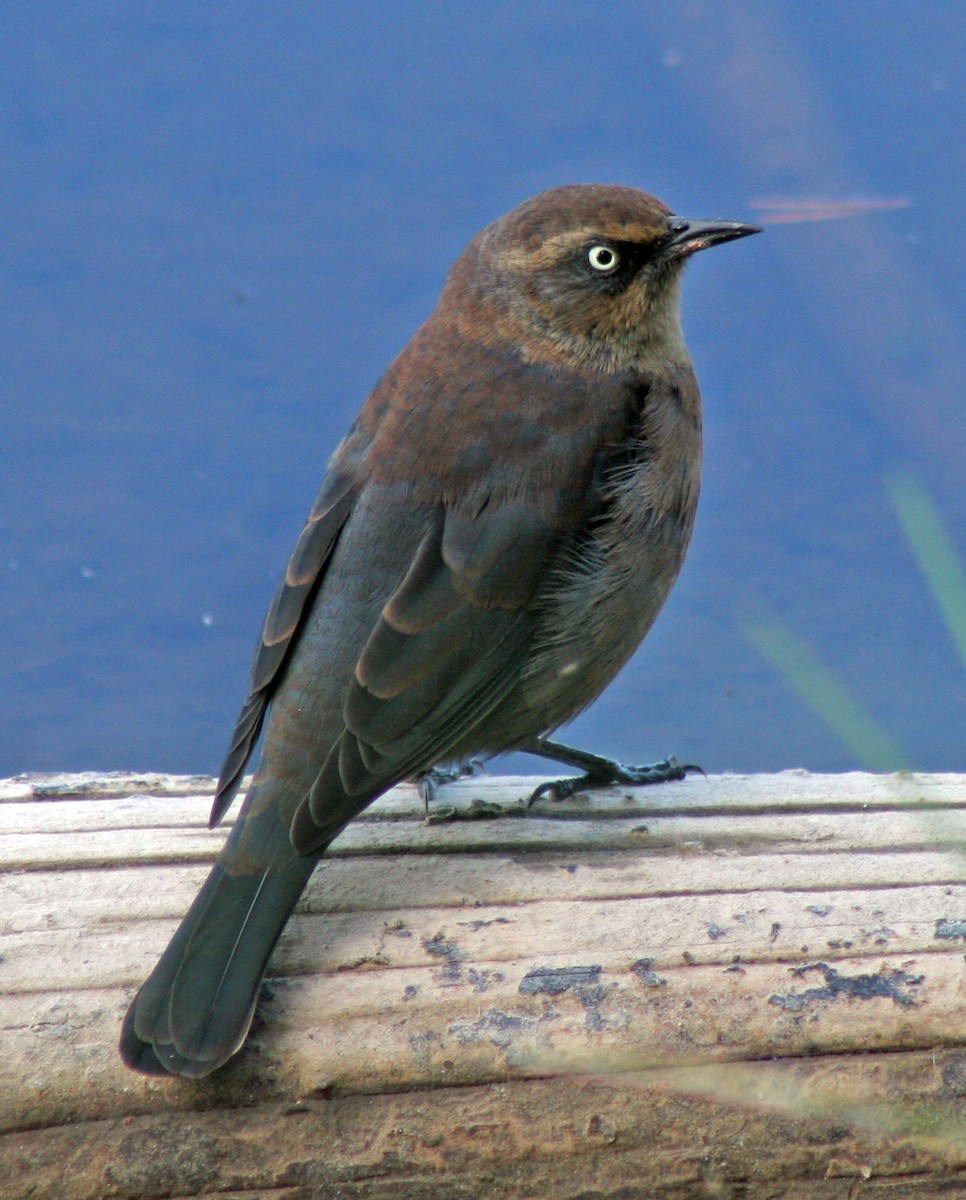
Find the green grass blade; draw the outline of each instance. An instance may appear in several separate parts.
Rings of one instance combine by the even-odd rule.
[[[849,749],[861,766],[870,770],[891,772],[912,769],[909,760],[899,745],[864,711],[859,703],[829,669],[822,664],[810,647],[789,628],[776,619],[767,619],[744,626],[745,634],[766,660],[785,678],[789,685]]]
[[[899,474],[886,481],[889,494],[919,567],[934,597],[962,660],[966,665],[966,575],[955,546],[939,511],[922,485],[910,475]]]

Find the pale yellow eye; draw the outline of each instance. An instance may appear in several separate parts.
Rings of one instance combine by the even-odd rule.
[[[619,266],[620,258],[617,252],[613,247],[606,245],[594,245],[588,252],[588,262],[593,269],[602,274],[608,274],[614,272]]]

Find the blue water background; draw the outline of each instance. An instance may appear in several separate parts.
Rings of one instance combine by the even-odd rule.
[[[651,636],[612,688],[568,730],[573,741],[638,762],[673,751],[711,770],[848,769],[859,762],[749,641],[747,627],[777,619],[803,640],[919,768],[963,770],[966,671],[890,504],[886,481],[901,469],[925,486],[966,557],[965,295],[966,11],[960,3],[851,2],[457,3],[233,3],[37,0],[0,9],[0,775],[61,768],[217,772],[245,686],[252,647],[265,607],[333,449],[370,387],[431,308],[448,265],[475,230],[540,188],[571,182],[617,182],[651,189],[684,215],[769,221],[778,198],[799,206],[860,200],[859,215],[770,223],[765,235],[697,257],[686,278],[685,326],[706,401],[706,469],[696,539],[680,581]]]

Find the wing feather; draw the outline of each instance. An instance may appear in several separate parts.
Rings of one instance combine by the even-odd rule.
[[[291,836],[302,853],[327,842],[349,817],[388,785],[445,757],[449,748],[486,717],[519,677],[537,614],[530,605],[557,536],[535,508],[515,500],[504,506],[483,506],[474,517],[441,507],[436,511],[401,584],[387,602],[359,658],[344,706],[345,730],[338,739],[295,818]]]
[[[243,704],[221,772],[209,821],[210,826],[217,824],[231,805],[260,732],[275,685],[306,611],[309,598],[317,587],[355,501],[355,492],[351,478],[334,470],[326,479],[300,536],[268,610],[252,664],[249,692]]]

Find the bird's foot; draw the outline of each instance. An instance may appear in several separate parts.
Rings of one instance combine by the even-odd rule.
[[[704,774],[703,768],[694,764],[682,764],[673,756],[655,763],[644,765],[627,765],[543,738],[538,738],[521,748],[528,752],[583,769],[584,773],[580,776],[544,782],[532,792],[527,802],[527,809],[531,808],[542,796],[551,794],[558,799],[566,799],[585,789],[620,784],[638,786],[681,780],[690,772]]]
[[[423,801],[425,812],[428,818],[430,805],[435,798],[437,788],[452,782],[486,773],[485,765],[482,760],[473,758],[452,768],[434,767],[417,775],[416,780],[420,797]]]

